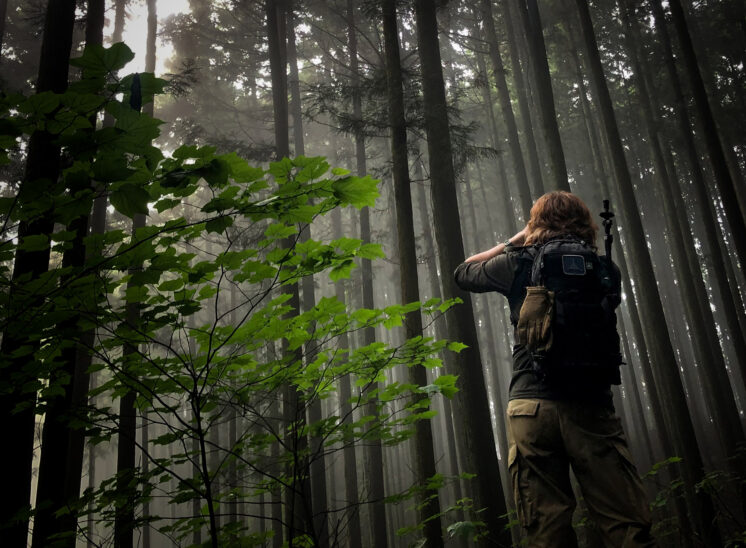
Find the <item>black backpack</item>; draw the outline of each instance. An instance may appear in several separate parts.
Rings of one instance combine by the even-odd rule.
[[[539,247],[531,266],[526,297],[520,311],[517,329],[520,343],[525,344],[531,356],[534,369],[541,377],[562,382],[580,380],[601,383],[620,384],[619,366],[622,362],[615,310],[620,302],[618,272],[607,256],[598,256],[593,248],[574,235],[548,241]]]

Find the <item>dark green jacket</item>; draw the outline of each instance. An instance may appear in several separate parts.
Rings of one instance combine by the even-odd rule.
[[[494,291],[507,296],[511,312],[511,322],[515,328],[521,306],[526,295],[526,289],[529,283],[531,266],[537,250],[535,246],[521,247],[509,246],[506,252],[486,261],[480,262],[463,263],[458,266],[454,274],[457,285],[464,290],[477,293]],[[526,348],[520,344],[513,344],[513,372],[510,385],[509,399],[533,398],[587,400],[611,405],[612,398],[609,384],[597,385],[578,378],[567,378],[550,382],[536,374]]]

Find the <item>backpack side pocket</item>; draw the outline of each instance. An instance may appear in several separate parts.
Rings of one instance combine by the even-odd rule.
[[[551,348],[553,340],[552,325],[554,314],[554,293],[543,286],[528,286],[525,299],[520,310],[517,328],[517,343],[525,345],[530,352],[546,352]]]

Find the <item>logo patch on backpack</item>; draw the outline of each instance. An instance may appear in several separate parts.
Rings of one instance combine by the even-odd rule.
[[[572,255],[568,254],[566,255],[562,255],[562,269],[564,274],[572,276],[584,276],[586,273],[586,262],[584,257],[580,255]]]

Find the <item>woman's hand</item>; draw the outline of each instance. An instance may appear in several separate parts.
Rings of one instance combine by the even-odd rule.
[[[523,229],[510,239],[511,244],[515,246],[522,246],[525,241],[528,231],[528,226],[526,225]]]
[[[465,262],[480,262],[488,260],[500,254],[505,252],[506,247],[505,243],[501,243],[496,246],[488,250],[481,252],[466,259]],[[526,226],[519,232],[508,240],[512,246],[522,246],[526,237],[528,227]]]

